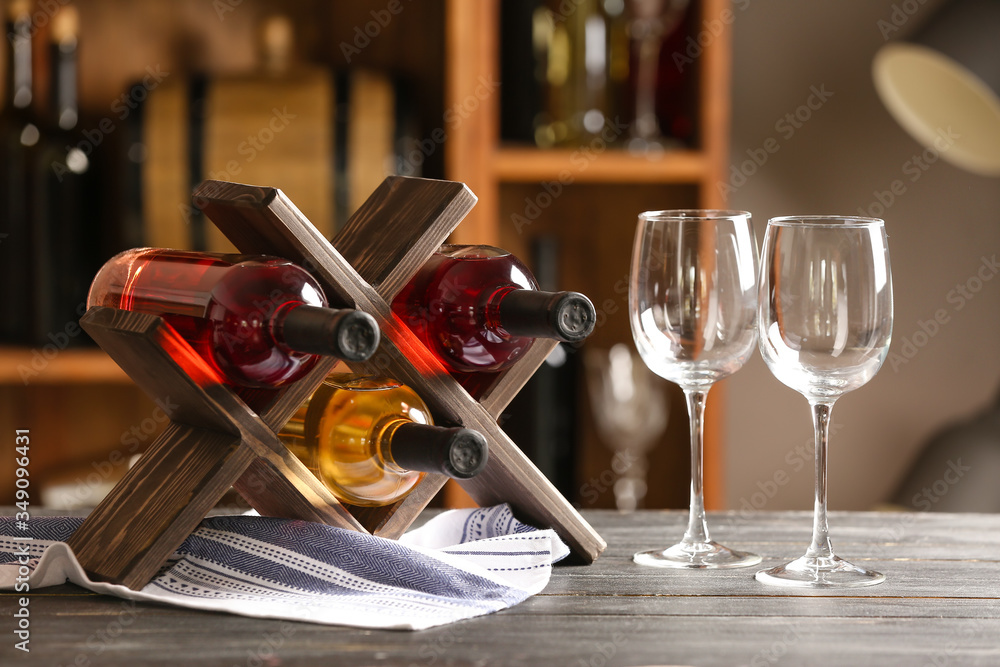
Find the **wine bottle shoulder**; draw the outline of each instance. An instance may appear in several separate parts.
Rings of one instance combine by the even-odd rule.
[[[457,299],[463,296],[481,298],[483,294],[503,288],[528,289],[537,289],[538,285],[531,271],[513,255],[496,249],[498,254],[491,252],[489,246],[465,246],[471,251],[458,254],[439,253],[439,258],[433,266],[433,275],[429,280],[429,286],[438,292],[438,297],[448,300]]]
[[[400,388],[405,386],[396,380],[387,377],[346,373],[330,373],[322,384],[332,389],[339,389],[357,391],[381,391]]]
[[[328,429],[347,420],[366,429],[371,428],[380,420],[402,418],[415,423],[433,425],[433,419],[427,405],[412,388],[390,378],[344,373],[335,373],[328,376],[310,399],[310,410],[317,414],[322,413],[326,423],[325,432],[333,432]]]
[[[514,257],[507,251],[494,246],[484,245],[454,244],[444,244],[438,250],[436,254],[453,259],[482,260],[487,259],[507,257]]]

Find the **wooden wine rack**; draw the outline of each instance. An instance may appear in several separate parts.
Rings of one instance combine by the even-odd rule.
[[[88,576],[138,589],[145,585],[232,485],[261,515],[314,521],[391,538],[399,537],[446,482],[445,476],[428,474],[406,498],[387,507],[363,508],[341,504],[275,435],[338,362],[324,357],[307,376],[279,392],[257,413],[222,383],[210,367],[158,316],[92,307],[80,321],[88,333],[142,389],[162,406],[174,406],[167,429],[68,541]],[[194,202],[242,253],[277,255],[304,266],[318,279],[333,307],[353,307],[373,315],[382,331],[381,347],[369,361],[348,364],[352,372],[390,376],[416,389],[438,420],[474,429],[486,436],[490,449],[488,466],[476,477],[458,482],[480,506],[508,502],[522,521],[556,530],[580,562],[594,562],[606,543],[503,432],[496,419],[557,343],[540,340],[511,368],[469,394],[391,311],[389,303],[475,205],[477,199],[463,183],[389,176],[338,233],[331,245],[279,189],[207,180],[194,191]]]

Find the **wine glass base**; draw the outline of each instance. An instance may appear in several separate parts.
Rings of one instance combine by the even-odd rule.
[[[762,583],[775,586],[807,588],[841,588],[870,586],[882,583],[885,579],[884,574],[859,567],[834,555],[829,557],[820,558],[804,556],[788,563],[768,570],[761,570],[756,573],[756,579]]]
[[[653,550],[636,553],[632,560],[639,565],[666,568],[709,569],[737,568],[755,565],[761,562],[761,557],[755,554],[733,550],[711,541],[706,543],[679,543],[664,550]]]

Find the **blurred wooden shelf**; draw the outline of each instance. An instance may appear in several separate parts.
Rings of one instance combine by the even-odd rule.
[[[538,149],[527,147],[502,147],[497,150],[492,161],[494,173],[500,182],[530,182],[553,181],[580,183],[697,183],[705,180],[710,171],[711,162],[705,153],[693,150],[673,150],[654,155],[633,154],[623,149],[598,147],[594,149],[586,145],[578,148],[552,149]]]
[[[29,386],[34,385],[112,383],[131,384],[131,380],[102,349],[69,349],[59,351],[49,358],[45,358],[41,349],[4,346],[0,348],[0,384],[11,385],[24,384]]]
[[[621,204],[629,196],[628,211],[638,206],[637,199],[650,203],[643,208],[722,208],[726,204],[717,184],[727,178],[730,111],[731,0],[697,0],[694,28],[721,27],[702,48],[695,67],[697,149],[669,151],[655,159],[601,146],[548,150],[500,144],[498,80],[500,67],[500,0],[445,0],[414,4],[365,49],[354,66],[397,71],[414,82],[425,132],[437,126],[446,132],[447,140],[435,140],[419,159],[444,168],[444,178],[465,182],[480,201],[455,231],[451,242],[496,245],[522,254],[529,241],[548,229],[584,267],[595,298],[612,299],[618,323],[623,322],[624,296],[619,290],[633,217]],[[121,436],[122,427],[153,411],[141,392],[105,353],[96,349],[64,350],[48,359],[32,349],[0,346],[0,396],[0,426],[20,429],[29,414],[37,439],[58,444],[49,449],[52,463],[85,450],[97,456]],[[107,109],[108,101],[120,95],[126,82],[145,75],[145,63],[162,63],[166,71],[182,70],[187,56],[176,45],[189,43],[186,27],[193,22],[206,26],[195,41],[204,40],[210,72],[244,71],[253,66],[252,25],[271,3],[248,0],[221,25],[213,3],[193,3],[191,12],[178,13],[170,0],[123,3],[116,0],[95,0],[80,4],[86,27],[80,86],[84,108]],[[335,3],[285,3],[299,23],[314,22],[315,42],[308,50],[342,67],[345,47],[376,12],[385,12],[385,0]],[[707,507],[724,508],[723,409],[710,407],[706,419],[705,466]],[[546,212],[548,218],[521,235],[510,216],[525,209],[525,196],[552,195],[543,184],[571,177],[574,184],[603,185],[599,188],[576,188]],[[584,448],[595,473],[610,469],[610,458],[593,439]],[[0,501],[13,501],[13,464],[0,459]],[[160,29],[148,39],[125,39],[152,20]],[[65,400],[65,419],[51,419],[53,401]],[[621,242],[606,262],[601,252],[609,237]],[[721,402],[722,387],[713,390],[711,402]],[[630,216],[628,224],[600,224]],[[33,373],[25,383],[22,368]]]

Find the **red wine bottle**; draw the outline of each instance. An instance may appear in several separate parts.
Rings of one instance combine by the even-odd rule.
[[[320,355],[332,355],[352,362],[370,358],[379,344],[379,330],[373,317],[354,309],[329,309],[320,284],[306,271],[285,259],[260,255],[232,255],[145,248],[122,252],[103,265],[91,285],[87,307],[102,306],[159,315],[179,333],[229,384],[239,387],[274,388],[300,379],[314,366]]]
[[[549,338],[567,342],[579,342],[591,333],[595,325],[596,311],[587,297],[575,292],[541,292],[530,271],[516,258],[505,251],[490,246],[446,245],[441,247],[394,299],[392,310],[453,373],[494,373],[507,369],[527,351],[536,338]]]

